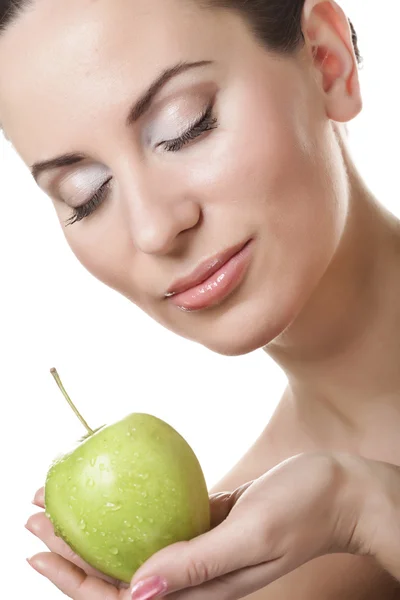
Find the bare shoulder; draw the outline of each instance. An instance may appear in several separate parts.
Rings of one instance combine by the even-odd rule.
[[[373,559],[342,554],[337,554],[318,558],[304,565],[298,569],[276,581],[266,588],[247,597],[247,600],[286,600],[292,597],[301,600],[400,600],[400,583],[395,581],[390,575],[381,569]]]

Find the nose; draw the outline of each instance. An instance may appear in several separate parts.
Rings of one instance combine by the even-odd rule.
[[[165,183],[157,185],[153,182],[140,185],[136,184],[125,193],[125,203],[131,238],[134,245],[138,250],[146,254],[164,255],[173,251],[176,246],[178,236],[183,232],[196,227],[201,218],[201,210],[200,203],[190,194]]]

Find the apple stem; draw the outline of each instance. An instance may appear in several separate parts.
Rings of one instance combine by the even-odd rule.
[[[50,371],[62,393],[75,414],[86,429],[89,435],[93,435],[94,431],[92,430],[79,412],[70,398],[64,387],[56,369],[52,368]]]

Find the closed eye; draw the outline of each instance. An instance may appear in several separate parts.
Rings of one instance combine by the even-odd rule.
[[[162,147],[169,152],[176,152],[207,131],[214,129],[218,127],[218,122],[216,117],[213,117],[213,107],[211,103],[199,118],[190,128],[190,129],[177,138],[171,140],[160,142],[156,147]]]
[[[109,193],[111,185],[112,177],[110,177],[93,195],[85,204],[79,206],[74,208],[71,216],[66,222],[66,226],[71,225],[87,217],[95,211],[104,201],[107,197]]]

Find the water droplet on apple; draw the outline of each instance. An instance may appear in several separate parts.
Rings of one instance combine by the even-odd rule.
[[[81,530],[85,530],[86,528],[86,522],[82,519],[79,524],[79,526]]]
[[[92,458],[90,461],[90,465],[93,467],[95,466],[96,462],[96,458]]]
[[[75,501],[76,503],[77,499],[73,496],[71,494],[70,499],[71,501]]]
[[[100,532],[100,535],[103,537],[105,537],[106,533],[105,535],[105,532]]]
[[[87,486],[90,487],[94,487],[95,485],[95,483],[93,479],[91,478],[90,477],[87,481]]]
[[[136,518],[139,523],[142,523],[143,522],[143,518],[137,515],[136,514]]]
[[[79,457],[77,460],[77,462],[82,462],[84,460],[83,457]]]
[[[119,554],[119,550],[115,547],[111,547],[113,548],[110,548],[110,553],[113,555],[117,555]]]
[[[104,463],[100,463],[99,467],[100,471],[102,471],[106,470],[106,467]]]
[[[134,539],[132,537],[128,537],[128,542],[130,543],[134,543]]]
[[[142,497],[147,498],[148,494],[145,490],[144,492],[141,493]]]
[[[132,435],[130,431],[129,430],[126,434],[127,437],[131,437],[131,435]]]
[[[92,531],[92,533],[97,533],[97,528],[93,528]]]
[[[134,452],[133,454],[134,458],[139,458],[140,456],[141,455],[137,452]]]
[[[116,504],[111,502],[107,502],[105,506],[106,506],[106,508],[114,512],[118,511],[122,508],[121,504]]]
[[[129,528],[133,527],[132,526],[130,522],[125,520],[124,523],[125,526]]]
[[[115,455],[119,455],[121,453],[117,450],[115,450],[114,453]]]
[[[149,518],[149,523],[152,524],[154,523],[154,519],[153,518]]]

